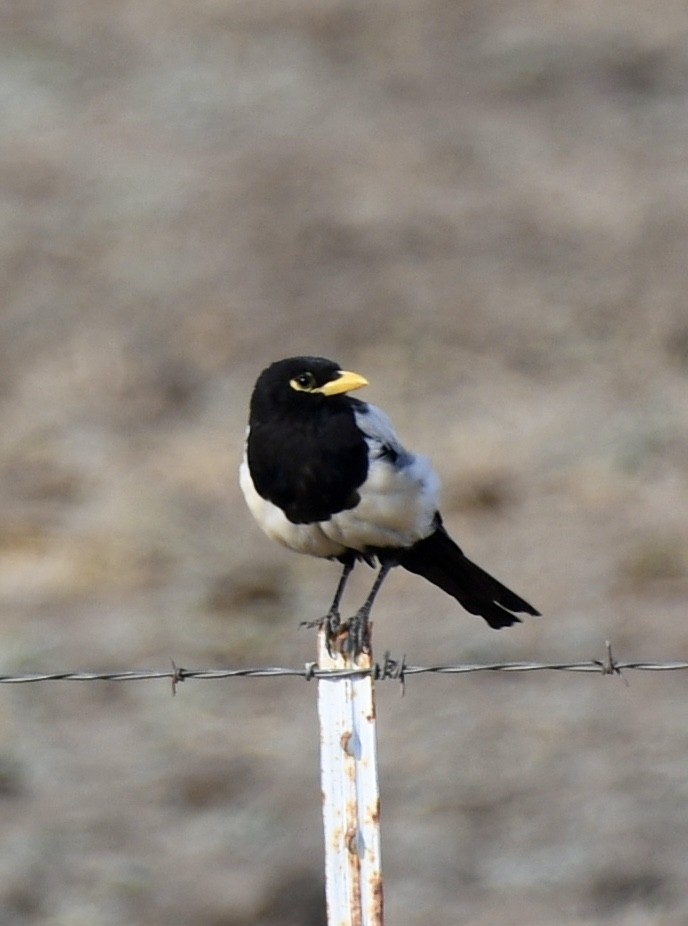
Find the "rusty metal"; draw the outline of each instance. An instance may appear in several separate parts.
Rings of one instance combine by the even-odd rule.
[[[326,857],[326,893],[329,926],[383,926],[383,900],[380,855],[380,806],[377,769],[373,662],[369,652],[356,657],[328,650],[324,629],[318,635],[318,670],[345,674],[318,675],[318,698],[321,738],[321,774]]]

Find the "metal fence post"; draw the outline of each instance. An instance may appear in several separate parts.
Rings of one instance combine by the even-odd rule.
[[[374,682],[371,674],[372,654],[362,654],[356,657],[328,651],[325,630],[318,633],[318,668],[332,672],[362,670],[360,675],[318,677],[318,704],[321,739],[321,775],[326,864],[326,889],[329,926],[383,926],[383,902],[379,822],[380,804],[378,787]]]

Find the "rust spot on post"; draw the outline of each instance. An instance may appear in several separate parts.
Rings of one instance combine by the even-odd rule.
[[[374,806],[371,810],[370,818],[372,823],[376,825],[379,824],[380,818],[380,799],[378,798]]]
[[[379,871],[371,877],[370,884],[373,910],[372,911],[372,923],[376,926],[382,926],[383,920],[383,895],[382,876]]]
[[[356,827],[352,827],[346,832],[345,842],[347,850],[350,854],[358,856],[358,832]]]

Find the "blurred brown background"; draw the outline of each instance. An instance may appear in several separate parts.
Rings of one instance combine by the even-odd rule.
[[[438,591],[406,573],[392,576],[376,608],[376,648],[416,662],[589,659],[611,638],[619,658],[688,658],[688,7],[681,1],[400,0],[373,4],[332,0],[6,0],[0,11],[1,428],[0,625],[2,672],[170,666],[300,665],[314,657],[314,638],[296,626],[328,605],[338,569],[282,551],[260,535],[243,505],[236,481],[250,390],[262,366],[289,353],[323,353],[370,378],[366,397],[387,407],[407,444],[432,455],[444,482],[444,519],[471,556],[542,609],[545,618],[496,634]],[[167,683],[60,683],[0,688],[0,922],[5,926],[182,926],[321,926],[322,850],[314,686],[294,679],[184,683],[173,701]],[[412,678],[403,701],[389,682],[378,692],[386,901],[389,924],[688,924],[688,677],[645,673],[618,680],[549,674]],[[366,593],[373,574],[362,568],[352,582],[350,608]]]

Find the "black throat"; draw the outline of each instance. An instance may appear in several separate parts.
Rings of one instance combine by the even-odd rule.
[[[368,449],[363,435],[356,425],[354,409],[358,401],[347,396],[317,397],[307,396],[299,405],[266,414],[266,409],[252,409],[247,449],[249,471],[258,494],[281,508],[292,523],[310,523],[329,520],[335,513],[355,507],[360,499],[358,489],[366,479],[368,468]]]

